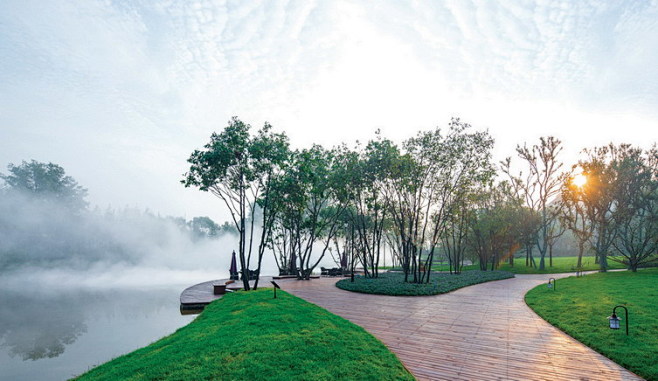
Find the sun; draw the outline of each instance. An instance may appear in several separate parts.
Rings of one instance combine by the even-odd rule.
[[[583,187],[587,182],[587,177],[583,174],[577,174],[572,178],[572,182],[575,186],[579,187]]]

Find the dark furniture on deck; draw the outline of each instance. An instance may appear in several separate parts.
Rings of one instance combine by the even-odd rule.
[[[259,276],[259,270],[247,270],[248,276],[248,280],[254,280],[258,278]],[[244,280],[243,278],[243,274],[241,272],[240,280]]]
[[[297,269],[293,269],[281,268],[279,270],[279,276],[296,276],[298,273]]]
[[[226,293],[226,284],[213,284],[213,294],[216,295],[222,295]]]
[[[340,268],[333,268],[329,269],[322,267],[321,268],[321,275],[330,276],[342,276],[343,274],[343,270]]]

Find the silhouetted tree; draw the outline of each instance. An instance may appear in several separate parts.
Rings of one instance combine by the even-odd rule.
[[[87,190],[78,184],[76,180],[71,177],[66,175],[64,168],[54,163],[44,163],[33,160],[29,162],[23,161],[20,165],[8,164],[8,174],[4,174],[0,173],[0,177],[5,183],[5,191],[12,192],[20,192],[35,200],[43,200],[57,203],[58,205],[65,206],[74,211],[80,211],[86,209],[88,203],[85,199],[87,195]]]

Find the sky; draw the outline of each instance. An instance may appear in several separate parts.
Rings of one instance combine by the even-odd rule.
[[[377,129],[398,143],[420,131],[445,126],[455,116],[479,129],[487,129],[496,140],[495,159],[513,155],[516,144],[535,144],[540,136],[556,136],[564,142],[563,160],[571,164],[582,148],[624,142],[647,148],[658,139],[658,1],[491,1],[487,0],[419,1],[184,1],[162,0],[127,1],[2,0],[0,15],[0,173],[10,164],[32,159],[57,163],[89,191],[91,204],[104,208],[136,207],[189,219],[203,214],[219,221],[228,220],[228,213],[214,196],[180,185],[190,152],[203,146],[213,131],[221,131],[233,115],[258,128],[267,120],[278,131],[285,131],[296,149],[318,143],[329,147],[342,142],[368,141]]]

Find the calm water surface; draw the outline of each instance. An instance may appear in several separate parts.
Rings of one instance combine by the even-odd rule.
[[[67,380],[112,359],[147,345],[174,332],[194,319],[197,315],[180,315],[179,294],[188,286],[214,279],[228,278],[228,260],[222,268],[200,269],[185,271],[143,267],[111,267],[82,272],[56,269],[0,273],[0,381]],[[272,256],[264,260],[262,273],[266,275],[277,274],[277,269]],[[330,258],[325,258],[324,266],[334,266]]]
[[[179,296],[184,286],[151,287],[139,289],[119,288],[87,290],[81,287],[77,289],[50,289],[41,285],[9,285],[0,281],[0,380],[65,380],[80,374],[97,365],[146,345],[173,332],[178,328],[187,324],[194,319],[194,315],[182,316],[179,311]]]

